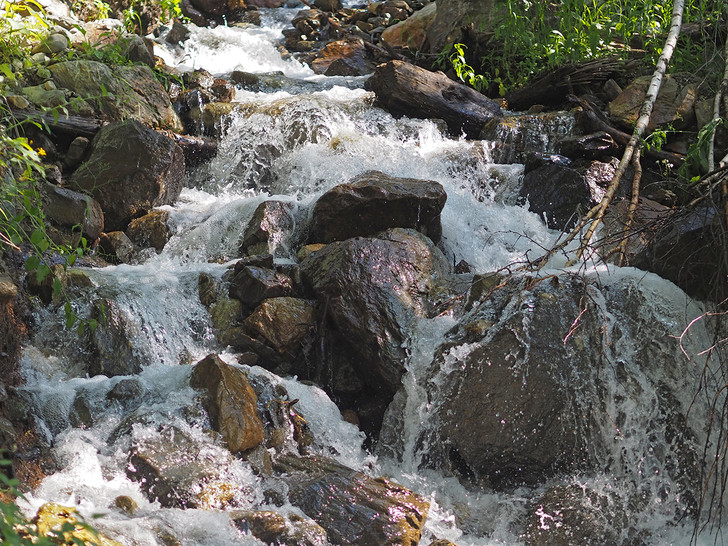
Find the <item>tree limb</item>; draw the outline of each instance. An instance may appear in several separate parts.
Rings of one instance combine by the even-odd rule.
[[[594,219],[588,228],[577,253],[577,261],[583,255],[603,217],[607,208],[612,201],[635,151],[645,132],[670,59],[675,48],[682,22],[684,0],[675,0],[673,8],[671,27],[651,81],[633,133],[625,149],[623,156],[612,180],[602,200],[597,206],[597,210],[594,215]],[[568,263],[573,264],[576,260],[572,260]]]

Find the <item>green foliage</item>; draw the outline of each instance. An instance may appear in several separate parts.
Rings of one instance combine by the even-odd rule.
[[[462,47],[444,52],[458,72],[457,64],[465,75],[462,81],[473,81],[491,94],[498,93],[502,95],[526,82],[539,72],[569,63],[613,55],[625,57],[641,53],[653,61],[659,57],[665,36],[670,26],[672,2],[660,0],[559,0],[552,2],[538,2],[526,0],[502,0],[496,3],[496,17],[489,43],[466,59]],[[682,38],[671,63],[675,71],[704,69],[709,77],[718,76],[723,70],[717,70],[710,74],[709,66],[716,61],[715,42],[708,34],[709,29],[717,30],[722,26],[721,17],[728,14],[728,8],[724,2],[708,0],[686,0],[684,23],[700,23],[702,31],[693,38]]]

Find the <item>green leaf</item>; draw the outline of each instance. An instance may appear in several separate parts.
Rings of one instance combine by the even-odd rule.
[[[36,278],[38,283],[43,282],[48,275],[50,274],[51,270],[46,264],[41,264],[38,268],[36,274]]]
[[[59,278],[58,277],[54,277],[53,282],[53,295],[58,295],[62,292],[63,288],[62,284]]]
[[[25,264],[25,268],[27,272],[33,271],[37,269],[40,263],[40,259],[37,255],[32,255],[26,260]]]

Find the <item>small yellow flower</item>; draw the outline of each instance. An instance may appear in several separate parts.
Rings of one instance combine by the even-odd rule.
[[[43,148],[37,148],[36,151],[39,156],[44,157],[47,155],[46,152]]]

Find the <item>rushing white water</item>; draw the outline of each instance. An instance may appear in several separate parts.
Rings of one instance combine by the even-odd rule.
[[[44,326],[22,358],[28,393],[60,468],[29,495],[24,509],[31,514],[46,500],[77,506],[84,516],[104,515],[93,524],[124,544],[158,544],[162,533],[171,532],[184,544],[260,544],[256,539],[234,528],[223,511],[168,509],[147,499],[139,485],[126,476],[128,446],[161,435],[160,429],[177,428],[202,446],[206,458],[222,468],[219,478],[240,485],[236,506],[302,514],[292,505],[270,506],[263,493],[265,479],[255,474],[247,462],[229,457],[221,443],[204,432],[205,416],[196,421],[188,413],[198,405],[189,384],[190,364],[214,351],[235,366],[235,357],[216,344],[206,308],[199,302],[197,281],[201,272],[220,280],[236,254],[242,232],[258,204],[270,196],[293,203],[298,230],[305,230],[311,202],[324,191],[367,170],[376,169],[392,175],[434,180],[445,186],[448,198],[443,214],[443,246],[453,264],[465,259],[479,273],[514,267],[551,246],[559,234],[546,228],[542,219],[514,203],[523,166],[493,164],[490,144],[449,137],[432,121],[396,119],[372,105],[372,95],[360,89],[360,81],[337,80],[325,90],[267,94],[238,91],[239,108],[223,138],[217,158],[191,174],[180,200],[168,209],[174,235],[161,254],[148,255],[141,263],[88,270],[96,297],[112,300],[135,331],[133,341],[143,363],[141,373],[126,377],[86,376],[52,311],[42,317]],[[335,458],[341,463],[374,475],[386,475],[430,499],[432,503],[422,544],[439,537],[464,545],[520,544],[524,540],[513,528],[528,506],[552,484],[497,493],[467,490],[458,480],[421,467],[422,453],[416,442],[433,408],[425,383],[432,378],[432,355],[456,321],[450,315],[420,321],[409,348],[411,355],[400,398],[402,424],[401,457],[374,456],[363,449],[363,434],[342,419],[336,407],[321,389],[256,368],[242,367],[255,379],[284,387],[313,432],[312,452]],[[265,27],[195,29],[183,49],[159,50],[168,64],[190,69],[202,67],[217,75],[237,70],[259,73],[283,72],[287,77],[315,81],[324,80],[293,59],[282,59],[275,44],[283,24],[294,12],[265,12]],[[669,282],[641,272],[615,269],[589,269],[588,273],[608,286],[629,281],[650,294],[651,310],[677,335],[702,311]],[[650,531],[651,544],[685,544],[692,530],[691,524],[675,525],[665,510],[648,508],[639,525]],[[567,482],[603,492],[632,486],[622,475],[568,476]],[[651,469],[644,437],[619,444],[641,460],[625,459],[646,473]],[[132,378],[138,393],[131,407],[109,396],[118,384]],[[129,496],[139,506],[133,517],[113,508],[118,496]],[[685,342],[695,355],[710,344],[703,331]],[[610,329],[616,321],[600,293],[593,293]],[[610,349],[629,363],[629,339]],[[636,421],[642,418],[640,404],[646,397],[625,408]],[[292,258],[296,248],[283,246],[278,261]],[[464,344],[439,373],[470,349]],[[625,410],[624,401],[609,400],[611,411]],[[675,501],[668,492],[662,497],[666,505]]]

